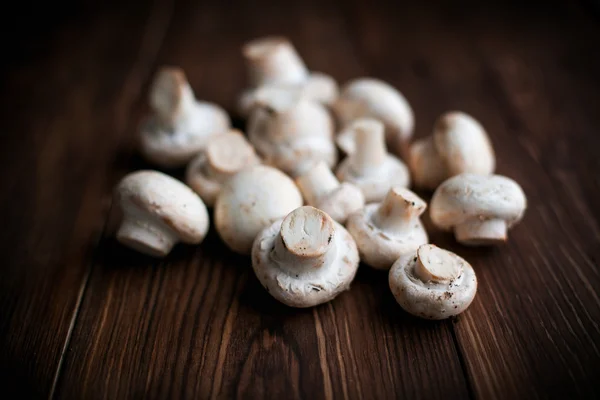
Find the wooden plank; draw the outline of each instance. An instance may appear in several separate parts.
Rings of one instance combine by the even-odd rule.
[[[595,372],[600,365],[600,332],[598,325],[600,314],[598,261],[600,254],[598,163],[596,151],[600,144],[597,134],[600,100],[598,72],[600,68],[600,30],[582,11],[565,3],[541,14],[531,11],[523,20],[506,30],[504,21],[492,20],[486,30],[474,25],[480,35],[472,35],[475,49],[488,66],[481,74],[482,81],[494,81],[479,92],[482,99],[494,99],[506,122],[498,128],[498,139],[507,154],[500,168],[523,183],[530,200],[527,217],[511,238],[511,243],[488,266],[483,258],[480,277],[495,284],[482,287],[480,303],[456,328],[476,393],[483,398],[531,398],[542,397],[571,398],[593,398],[600,394]],[[524,14],[522,9],[510,9],[507,13]]]
[[[475,396],[483,398],[590,397],[600,389],[593,375],[600,365],[598,321],[600,317],[598,260],[600,256],[597,203],[599,199],[597,148],[600,142],[596,133],[598,122],[600,58],[597,51],[600,37],[598,28],[579,11],[555,4],[533,9],[486,3],[469,8],[437,9],[416,6],[413,25],[398,24],[396,7],[377,9],[370,25],[354,25],[363,41],[361,51],[369,56],[379,75],[389,80],[413,66],[419,78],[428,81],[420,90],[430,87],[431,103],[419,105],[408,86],[403,89],[416,110],[418,136],[428,135],[435,117],[442,111],[458,109],[471,113],[487,127],[497,151],[498,171],[521,182],[529,198],[529,209],[523,222],[512,231],[507,245],[494,250],[472,249],[457,245],[449,234],[431,233],[432,241],[462,255],[472,263],[478,273],[479,293],[470,310],[455,321],[454,326]],[[390,47],[402,55],[422,53],[422,60],[407,56],[402,59],[388,56]]]
[[[173,398],[311,398],[427,398],[468,397],[468,391],[454,343],[450,323],[433,324],[408,317],[400,311],[387,287],[387,276],[362,267],[352,289],[330,304],[307,310],[290,309],[275,302],[262,288],[251,272],[249,259],[231,254],[212,231],[199,248],[179,247],[164,261],[154,261],[119,246],[111,236],[102,239],[57,389],[57,397],[78,398],[93,397],[99,393],[108,398]],[[211,3],[190,2],[176,7],[173,29],[159,58],[163,62],[177,64],[189,72],[191,83],[199,97],[218,102],[232,108],[235,96],[244,85],[244,73],[239,50],[245,40],[267,34],[287,34],[297,46],[309,65],[344,80],[367,73],[376,73],[362,67],[364,60],[355,59],[353,43],[346,39],[349,28],[332,3],[297,1],[268,7],[261,2],[237,6],[235,13]],[[426,93],[419,94],[411,75],[395,76],[395,83],[412,87],[418,103],[427,103]],[[119,174],[140,165],[134,158]],[[121,149],[122,154],[132,154],[132,141]]]
[[[5,70],[6,85],[2,98],[2,120],[9,124],[0,140],[0,169],[4,188],[0,196],[0,206],[6,211],[0,236],[4,265],[0,273],[0,341],[2,345],[0,356],[0,380],[5,394],[18,393],[19,398],[48,397],[88,276],[93,244],[97,242],[103,227],[108,204],[102,196],[107,190],[104,174],[114,153],[122,125],[113,123],[114,101],[130,102],[135,95],[145,68],[135,64],[148,9],[123,9],[109,12],[81,13],[76,21],[69,19],[53,35],[31,42],[24,40],[23,57],[12,60]],[[128,73],[134,73],[134,80],[125,81]],[[40,53],[37,46],[47,49]]]

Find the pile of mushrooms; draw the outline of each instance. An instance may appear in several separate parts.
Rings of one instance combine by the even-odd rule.
[[[496,161],[492,143],[484,127],[471,115],[456,111],[445,113],[434,122],[432,135],[412,142],[414,114],[406,98],[392,85],[373,78],[357,78],[339,88],[333,77],[310,71],[290,41],[283,37],[262,37],[249,42],[241,49],[248,71],[248,86],[238,97],[238,113],[247,120],[247,133],[231,128],[229,114],[217,105],[197,99],[182,69],[173,66],[159,69],[152,84],[149,99],[151,114],[140,126],[140,152],[160,169],[185,167],[185,184],[161,171],[145,170],[129,173],[115,186],[114,201],[123,214],[116,238],[122,245],[153,257],[166,257],[177,243],[197,245],[204,240],[212,220],[220,239],[234,252],[250,257],[256,278],[273,298],[291,307],[312,307],[332,300],[350,288],[360,262],[376,270],[386,271],[389,287],[396,301],[408,313],[425,319],[443,319],[463,313],[474,300],[478,285],[474,268],[461,256],[432,244],[421,217],[427,210],[435,229],[452,231],[457,242],[466,246],[492,246],[507,242],[508,232],[522,220],[527,207],[526,197],[518,182],[495,173]],[[412,185],[423,191],[418,194],[409,189]],[[433,191],[430,204],[424,199]],[[345,155],[339,164],[339,150]]]

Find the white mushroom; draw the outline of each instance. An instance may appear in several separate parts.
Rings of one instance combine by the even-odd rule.
[[[519,222],[522,218],[527,206],[526,197],[521,187],[514,180],[498,175],[478,175],[465,173],[448,179],[439,186],[433,195],[430,206],[430,215],[433,223],[438,227],[445,230],[453,229],[457,241],[466,245],[491,245],[505,242],[507,238],[507,230]]]
[[[337,170],[336,175],[340,180],[352,183],[359,187],[364,194],[366,202],[377,202],[383,199],[391,187],[396,186],[408,187],[410,183],[410,177],[408,169],[402,161],[387,152],[385,142],[383,125],[378,121],[371,119],[363,119],[353,124],[357,146],[356,151],[341,162]]]
[[[226,112],[216,105],[205,102],[197,101],[184,73],[180,68],[172,67],[165,67],[158,71],[151,88],[150,95],[150,105],[154,113],[143,122],[141,132],[141,151],[148,160],[163,167],[169,168],[183,166],[193,158],[199,151],[203,149],[208,139],[215,135],[224,133],[230,128],[230,119]]]
[[[466,310],[474,299],[477,289],[477,281],[475,273],[470,264],[455,254],[431,244],[424,244],[410,256],[401,258],[394,263],[389,273],[389,286],[396,300],[405,311],[416,316],[427,319],[438,320],[457,315]]]
[[[347,229],[356,241],[362,261],[373,268],[388,270],[397,259],[407,254],[412,254],[419,246],[428,242],[428,235],[419,217],[425,210],[427,206],[426,202],[406,188],[394,187],[388,193],[381,203],[368,204],[365,208],[349,217],[347,223]]]
[[[337,162],[337,150],[333,141],[333,121],[326,109],[320,105],[297,96],[292,93],[278,89],[262,87],[257,95],[261,106],[256,108],[252,113],[248,126],[248,135],[251,142],[267,164],[275,166],[293,177],[300,175],[318,161],[324,161],[330,168]]]
[[[345,129],[355,120],[363,118],[373,118],[382,121],[385,127],[386,141],[390,149],[394,152],[402,154],[413,133],[414,123],[414,117],[413,112],[408,102],[400,92],[390,85],[380,80],[369,78],[361,78],[351,81],[342,87],[338,100],[333,104],[333,109],[343,130],[339,137],[338,144],[345,153],[352,154],[356,148],[355,142],[352,138],[354,130]]]
[[[292,92],[307,99],[329,105],[337,98],[338,92],[337,84],[333,78],[325,74],[309,72],[304,63],[289,40],[283,37],[263,37],[246,43],[242,50],[246,62],[251,88],[243,92],[238,102],[239,111],[242,116],[248,116],[256,103],[256,89],[265,86],[269,86]]]
[[[293,181],[279,170],[266,166],[258,165],[244,169],[232,177],[223,185],[215,203],[214,214],[214,220],[217,231],[227,246],[236,252],[243,254],[250,254],[253,241],[258,233],[274,221],[283,217],[293,210],[301,206],[303,202],[301,194]]]
[[[123,213],[123,219],[116,236],[119,242],[140,252],[157,257],[163,257],[167,255],[175,244],[180,241],[189,244],[198,244],[205,238],[209,225],[209,219],[206,207],[200,198],[189,188],[179,181],[161,172],[146,170],[142,170],[129,174],[122,179],[115,189],[115,198]]]
[[[349,215],[363,208],[365,204],[364,196],[359,188],[348,182],[340,183],[325,163],[321,161],[308,170],[305,174],[296,179],[296,183],[300,189],[307,204],[322,210],[339,223],[344,223]]]
[[[213,206],[224,182],[232,176],[246,167],[260,163],[260,159],[256,154],[252,146],[240,132],[236,130],[232,130],[225,134],[216,136],[209,140],[205,148],[188,166],[186,172],[186,182],[193,190],[197,192],[204,201],[209,207]]]
[[[339,224],[331,219],[325,212],[309,206],[304,206],[293,211],[282,220],[276,221],[257,236],[252,249],[252,262],[253,268],[260,282],[275,299],[289,306],[296,307],[310,307],[330,301],[342,292],[348,289],[357,272],[359,257],[354,241],[348,232]]]
[[[489,138],[481,124],[472,117],[462,112],[449,112],[444,114],[436,121],[432,136],[414,142],[410,149],[409,165],[412,173],[415,185],[427,189],[433,190],[447,178],[466,172],[484,175],[493,174],[495,167],[495,154]]]

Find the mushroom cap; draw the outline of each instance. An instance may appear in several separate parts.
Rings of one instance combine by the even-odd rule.
[[[249,139],[266,163],[274,166],[293,176],[301,174],[308,168],[318,161],[325,161],[330,168],[337,162],[337,151],[333,142],[333,120],[324,107],[319,104],[301,98],[290,96],[282,91],[277,99],[273,96],[265,97],[266,107],[255,108],[251,115],[248,125],[248,135]]]
[[[366,175],[359,175],[353,170],[351,158],[349,156],[341,162],[336,171],[336,176],[342,181],[350,182],[358,187],[362,192],[367,203],[381,201],[385,196],[391,187],[397,186],[406,187],[410,186],[410,174],[408,169],[404,163],[392,155],[387,154],[384,162],[370,173]]]
[[[274,222],[257,236],[252,249],[252,263],[256,276],[269,293],[277,300],[291,307],[310,307],[330,301],[343,291],[348,290],[356,274],[359,263],[359,255],[353,239],[343,226],[333,220],[322,211],[309,206],[305,206]],[[335,251],[329,261],[306,271],[289,270],[281,262],[272,256],[276,240],[283,240],[283,246],[300,257],[321,254],[326,251]],[[312,209],[311,213],[317,213],[323,222],[321,229],[304,225],[293,220],[295,212],[303,209]],[[288,231],[293,228],[295,235],[288,235],[294,239],[281,238],[282,229]],[[332,239],[326,242],[330,250],[324,248],[324,240]],[[327,237],[320,237],[327,232]],[[292,224],[298,225],[294,228]]]
[[[301,206],[303,202],[301,194],[292,180],[282,172],[272,167],[258,165],[244,169],[229,179],[223,186],[215,204],[214,217],[217,231],[225,243],[233,250],[242,254],[250,254],[253,240],[260,231],[274,221],[283,217],[296,208]]]
[[[341,126],[345,126],[356,119],[366,117],[378,119],[384,123],[386,130],[386,137],[389,144],[396,148],[399,143],[408,140],[412,136],[414,125],[414,114],[406,98],[396,89],[390,85],[380,80],[371,78],[360,78],[349,82],[342,87],[338,100],[334,103],[333,108]]]
[[[477,279],[474,271],[470,264],[457,255],[430,244],[424,244],[411,256],[399,258],[392,266],[389,273],[389,286],[396,300],[405,311],[416,316],[427,319],[439,320],[460,314],[468,308],[475,296],[477,289]],[[421,279],[418,269],[418,263],[422,263],[422,267],[431,278],[426,281]]]
[[[439,186],[449,176],[444,162],[440,157],[435,147],[433,136],[415,141],[410,147],[408,162],[415,186],[426,189],[433,190]]]
[[[419,246],[428,242],[428,235],[420,219],[415,218],[411,229],[400,233],[388,232],[381,229],[373,222],[373,218],[379,206],[379,203],[367,204],[361,211],[359,211],[349,216],[346,225],[348,230],[357,243],[361,260],[366,264],[376,269],[388,270],[395,261],[404,254],[408,254],[414,252]]]
[[[493,174],[495,167],[495,154],[490,140],[483,126],[471,116],[463,112],[454,111],[443,114],[435,123],[433,137],[436,150],[446,169],[448,177],[467,172],[484,175]]]
[[[512,179],[498,175],[478,175],[465,173],[450,178],[442,183],[435,191],[430,204],[430,214],[433,224],[442,229],[447,230],[473,219],[481,220],[498,219],[504,220],[509,228],[522,219],[527,204],[526,197],[521,187]]]
[[[343,224],[350,215],[362,209],[365,205],[365,200],[362,191],[356,186],[347,182],[342,182],[339,187],[327,195],[318,200],[314,206],[330,215],[332,219]]]
[[[150,117],[142,124],[141,133],[141,151],[149,161],[166,168],[173,168],[183,166],[204,148],[209,139],[219,134],[227,132],[231,125],[229,116],[223,109],[216,105],[206,102],[196,101],[185,117],[172,129],[165,127],[155,115]]]
[[[116,187],[117,200],[124,212],[140,216],[139,219],[152,219],[166,225],[183,243],[194,244],[200,243],[204,238],[209,228],[209,219],[206,207],[200,198],[188,187],[179,181],[161,172],[149,170],[141,170],[125,176]]]
[[[227,133],[216,136],[209,140],[204,150],[202,151],[191,161],[186,170],[186,182],[203,200],[209,206],[213,206],[217,196],[220,191],[222,184],[233,175],[246,167],[260,163],[260,161],[253,148],[239,130],[231,130]]]

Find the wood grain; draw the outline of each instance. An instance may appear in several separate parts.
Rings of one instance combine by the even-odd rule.
[[[248,259],[231,255],[213,232],[199,249],[179,248],[164,262],[152,262],[126,250],[107,237],[100,244],[101,257],[96,261],[65,362],[57,393],[61,397],[87,397],[100,392],[111,398],[147,397],[222,398],[240,397],[245,398],[363,398],[373,396],[388,398],[397,396],[439,398],[449,395],[465,397],[467,389],[448,323],[442,326],[414,321],[402,314],[388,290],[386,275],[367,270],[360,273],[351,293],[344,294],[335,303],[309,310],[293,310],[276,303],[263,289],[252,274]],[[311,65],[326,72],[335,72],[328,60],[338,59],[341,77],[346,79],[362,71],[345,36],[347,29],[332,7],[319,7],[316,2],[297,2],[265,14],[265,9],[256,4],[240,10],[239,25],[245,28],[234,37],[225,24],[233,17],[225,9],[196,3],[178,4],[177,25],[166,40],[161,59],[180,65],[186,70],[197,93],[207,99],[218,100],[231,108],[244,79],[238,80],[238,86],[221,84],[231,77],[244,75],[238,50],[246,39],[275,32],[289,35]],[[343,46],[326,45],[318,52],[321,37],[331,37]],[[210,76],[211,80],[195,80],[196,74]],[[231,40],[225,51],[222,47],[224,36]],[[201,18],[211,21],[210,25],[196,23]],[[286,26],[285,21],[295,20],[298,26]],[[213,38],[195,42],[189,38]],[[230,95],[224,102],[217,96]],[[220,55],[207,59],[204,54]],[[424,385],[412,384],[417,379]],[[85,359],[77,354],[89,354]]]
[[[27,57],[18,69],[10,70],[4,77],[7,86],[2,101],[3,121],[7,121],[9,134],[3,134],[0,149],[1,170],[4,188],[1,192],[0,203],[6,212],[3,218],[4,229],[0,232],[4,261],[0,283],[0,303],[1,381],[4,392],[26,398],[46,396],[50,393],[89,273],[89,263],[101,233],[109,203],[105,202],[108,188],[104,175],[118,146],[118,136],[124,129],[113,116],[116,101],[130,101],[137,96],[135,88],[123,85],[126,75],[133,72],[135,82],[143,78],[145,64],[132,70],[141,43],[137,34],[118,40],[117,30],[141,26],[135,16],[140,10],[131,9],[91,16],[87,14],[79,15],[77,23],[71,19],[54,35],[44,39],[49,52]]]
[[[74,5],[58,21],[41,24],[45,38],[28,35],[10,63],[2,65],[4,87],[0,111],[10,134],[0,136],[1,207],[7,211],[0,237],[6,267],[0,270],[0,381],[11,398],[331,398],[594,398],[600,390],[595,372],[600,366],[600,271],[600,190],[597,128],[600,124],[600,26],[581,4],[555,1],[535,7],[519,2],[416,3],[341,1],[238,2],[175,0],[156,0],[145,5],[111,2]],[[112,236],[119,217],[111,202],[111,187],[128,171],[150,167],[136,152],[137,125],[146,111],[147,84],[157,65],[172,64],[183,67],[197,96],[234,110],[235,98],[246,82],[239,47],[247,40],[267,34],[287,34],[312,69],[334,75],[341,83],[358,76],[374,76],[390,82],[404,93],[416,112],[416,137],[428,135],[437,115],[456,108],[473,114],[488,129],[497,152],[498,172],[516,179],[528,194],[529,208],[523,222],[512,230],[507,244],[493,250],[458,246],[450,235],[431,230],[432,241],[465,257],[477,270],[480,291],[470,309],[456,319],[437,322],[421,321],[402,312],[388,289],[386,275],[362,266],[350,291],[327,304],[307,310],[290,309],[273,300],[253,276],[249,259],[229,252],[212,229],[201,247],[177,246],[165,260],[153,260],[120,246]],[[180,178],[183,171],[167,171]]]

